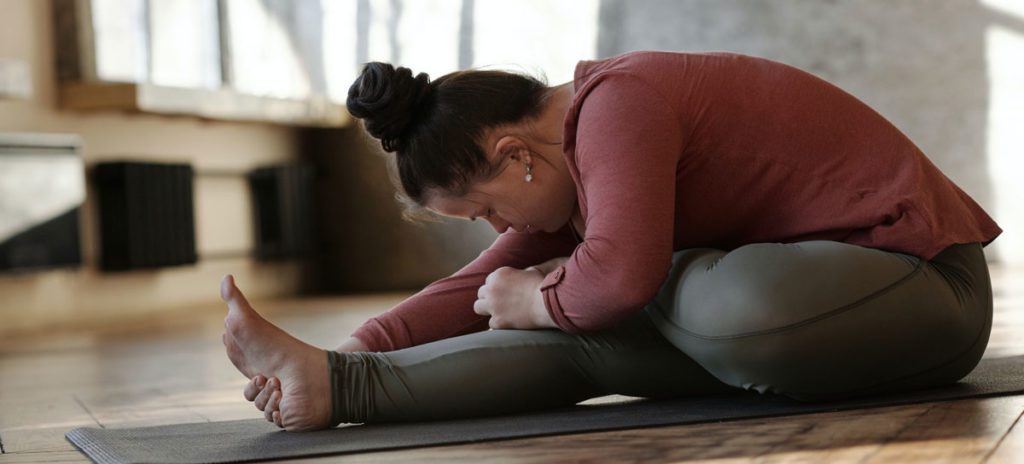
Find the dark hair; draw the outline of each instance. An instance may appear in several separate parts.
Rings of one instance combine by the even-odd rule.
[[[427,217],[422,208],[429,190],[436,188],[456,196],[462,196],[473,181],[491,179],[496,173],[498,166],[491,166],[481,146],[486,129],[539,116],[547,91],[547,82],[528,75],[496,70],[465,70],[453,72],[431,81],[425,72],[413,77],[411,69],[380,62],[366,63],[360,75],[349,88],[346,104],[350,113],[361,120],[369,134],[380,141],[385,152],[394,152],[397,173],[404,196],[400,192],[396,197],[406,205],[405,218]]]

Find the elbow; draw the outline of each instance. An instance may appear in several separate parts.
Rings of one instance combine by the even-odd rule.
[[[572,311],[563,313],[565,317],[578,331],[570,333],[591,332],[611,328],[643,309],[659,293],[671,266],[671,255],[665,257],[663,265],[651,264],[662,260],[658,257],[649,256],[644,260],[636,260],[628,265],[621,265],[615,272],[605,273],[600,282],[591,283],[586,286],[587,294],[581,298],[578,304],[571,304]]]
[[[619,303],[622,307],[638,309],[647,305],[657,294],[661,286],[661,281],[654,282],[641,285],[635,285],[627,292],[625,292]]]
[[[650,303],[660,291],[668,272],[668,264],[666,267],[665,272],[645,275],[643,279],[636,278],[636,274],[632,274],[632,278],[624,276],[618,281],[618,285],[612,285],[606,286],[610,291],[603,295],[603,301],[607,301],[606,311],[600,312],[606,316],[595,322],[596,329],[602,329],[612,327],[640,311]]]
[[[618,275],[614,285],[608,285],[608,289],[615,289],[615,295],[608,295],[608,301],[615,301],[618,307],[623,308],[623,312],[631,313],[645,306],[657,295],[668,276],[671,266],[671,255],[664,257],[650,257],[642,263],[637,263],[633,271]]]
[[[594,332],[614,327],[643,309],[654,297],[661,285],[650,286],[638,285],[634,283],[629,286],[623,287],[618,287],[619,291],[598,296],[599,301],[604,301],[602,308],[593,307],[594,311],[572,321],[580,332]]]

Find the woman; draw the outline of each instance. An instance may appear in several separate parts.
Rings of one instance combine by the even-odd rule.
[[[398,175],[411,217],[426,213],[489,222],[501,236],[473,262],[364,324],[336,351],[323,351],[294,339],[257,316],[229,277],[222,284],[222,296],[230,305],[224,340],[230,357],[251,381],[244,394],[272,421],[288,430],[311,430],[348,422],[375,422],[463,417],[559,407],[609,393],[657,398],[754,390],[812,402],[957,382],[977,365],[988,341],[992,310],[991,289],[983,248],[1002,231],[975,202],[948,179],[896,127],[854,97],[812,75],[777,62],[730,53],[631,52],[603,60],[578,62],[573,81],[552,88],[530,77],[496,71],[459,71],[434,80],[384,63],[369,63],[350,89],[347,107],[396,159]]]

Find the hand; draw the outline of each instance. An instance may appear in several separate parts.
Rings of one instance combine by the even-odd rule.
[[[482,316],[490,316],[489,327],[493,329],[517,329],[558,328],[547,312],[540,289],[540,285],[546,275],[537,269],[521,270],[509,267],[501,267],[487,276],[485,283],[478,291],[478,299],[474,302],[473,311]]]
[[[273,399],[280,400],[280,381],[275,376],[268,379],[264,375],[257,374],[251,378],[244,388],[243,395],[248,401],[254,402],[257,409],[264,412],[265,419],[283,428],[280,417],[278,403]],[[359,339],[351,336],[334,350],[338,352],[345,352],[368,351],[368,347]],[[277,397],[273,396],[276,391]]]
[[[337,352],[362,352],[369,351],[369,349],[363,342],[363,341],[355,337],[350,337],[340,344],[335,350]]]
[[[532,266],[528,267],[523,270],[537,270],[546,276],[548,274],[552,272],[560,266],[564,264],[570,257],[566,256],[564,257],[557,257],[542,263]]]
[[[280,381],[277,377],[267,378],[261,374],[257,374],[247,384],[243,392],[244,397],[250,402],[254,402],[257,409],[264,412],[264,416],[267,421],[274,423],[279,427],[283,428],[279,407],[279,403],[282,395]]]

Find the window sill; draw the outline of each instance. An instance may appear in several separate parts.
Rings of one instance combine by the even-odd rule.
[[[303,100],[275,98],[241,94],[229,89],[195,89],[131,83],[61,83],[60,88],[60,104],[62,108],[77,110],[119,110],[170,115],[185,115],[217,120],[262,122],[293,126],[344,127],[351,125],[352,120],[344,106],[320,97]]]

